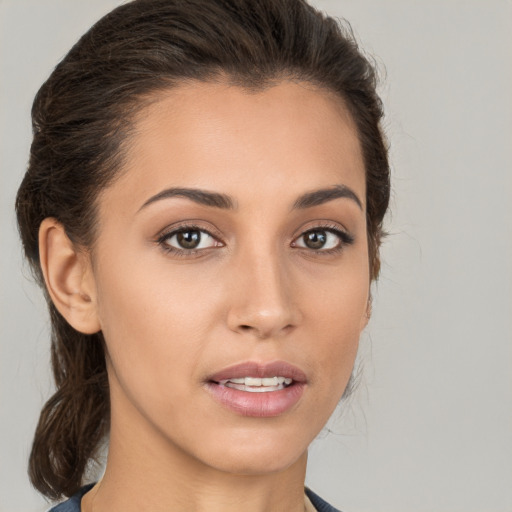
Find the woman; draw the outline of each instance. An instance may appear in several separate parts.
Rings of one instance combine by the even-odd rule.
[[[29,167],[17,196],[18,221],[26,254],[47,295],[53,328],[52,361],[57,390],[41,412],[30,459],[30,479],[50,499],[72,498],[51,510],[97,512],[117,510],[224,510],[271,511],[336,510],[304,486],[307,450],[347,388],[362,331],[370,314],[369,283],[378,276],[382,221],[389,201],[389,173],[386,149],[379,124],[382,113],[372,68],[359,51],[350,34],[301,0],[136,0],[113,10],[80,39],[38,92],[33,106],[33,140]],[[82,487],[86,469],[106,435],[110,444],[105,474],[97,484]]]

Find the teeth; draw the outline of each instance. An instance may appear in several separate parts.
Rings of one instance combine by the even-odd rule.
[[[220,384],[240,390],[254,392],[261,392],[272,391],[282,389],[292,383],[292,379],[279,376],[263,378],[251,377],[247,376],[242,378],[233,378],[221,381]]]
[[[230,382],[238,384],[245,384],[245,378],[233,378],[228,380],[230,381]]]
[[[261,386],[262,384],[262,380],[261,378],[245,377],[245,382],[243,383],[247,386]]]
[[[237,385],[235,384],[231,386],[229,382],[226,386],[243,391],[258,393],[277,391],[285,388],[283,385],[275,386],[253,386]]]

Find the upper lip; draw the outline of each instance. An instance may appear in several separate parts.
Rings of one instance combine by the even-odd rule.
[[[279,376],[291,379],[296,382],[303,383],[307,381],[306,375],[302,370],[295,366],[284,361],[275,361],[267,363],[263,363],[252,361],[249,361],[227,367],[212,375],[207,380],[217,382],[228,380],[232,378],[254,377],[265,378]]]

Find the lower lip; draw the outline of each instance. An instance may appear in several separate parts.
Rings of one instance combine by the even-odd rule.
[[[304,383],[295,383],[281,390],[264,392],[252,392],[242,391],[212,382],[208,382],[206,387],[216,400],[229,409],[243,416],[260,417],[273,417],[281,415],[288,411],[298,402],[302,395],[304,388]]]

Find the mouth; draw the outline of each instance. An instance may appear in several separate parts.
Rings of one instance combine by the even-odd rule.
[[[286,377],[278,376],[263,378],[246,376],[241,378],[232,378],[218,382],[218,384],[231,388],[247,392],[272,392],[284,389],[293,383],[293,379]]]
[[[208,378],[206,387],[216,401],[230,410],[240,415],[258,417],[271,417],[283,414],[293,408],[301,398],[307,379],[303,371],[288,363],[281,361],[264,364],[248,362],[226,368]]]

